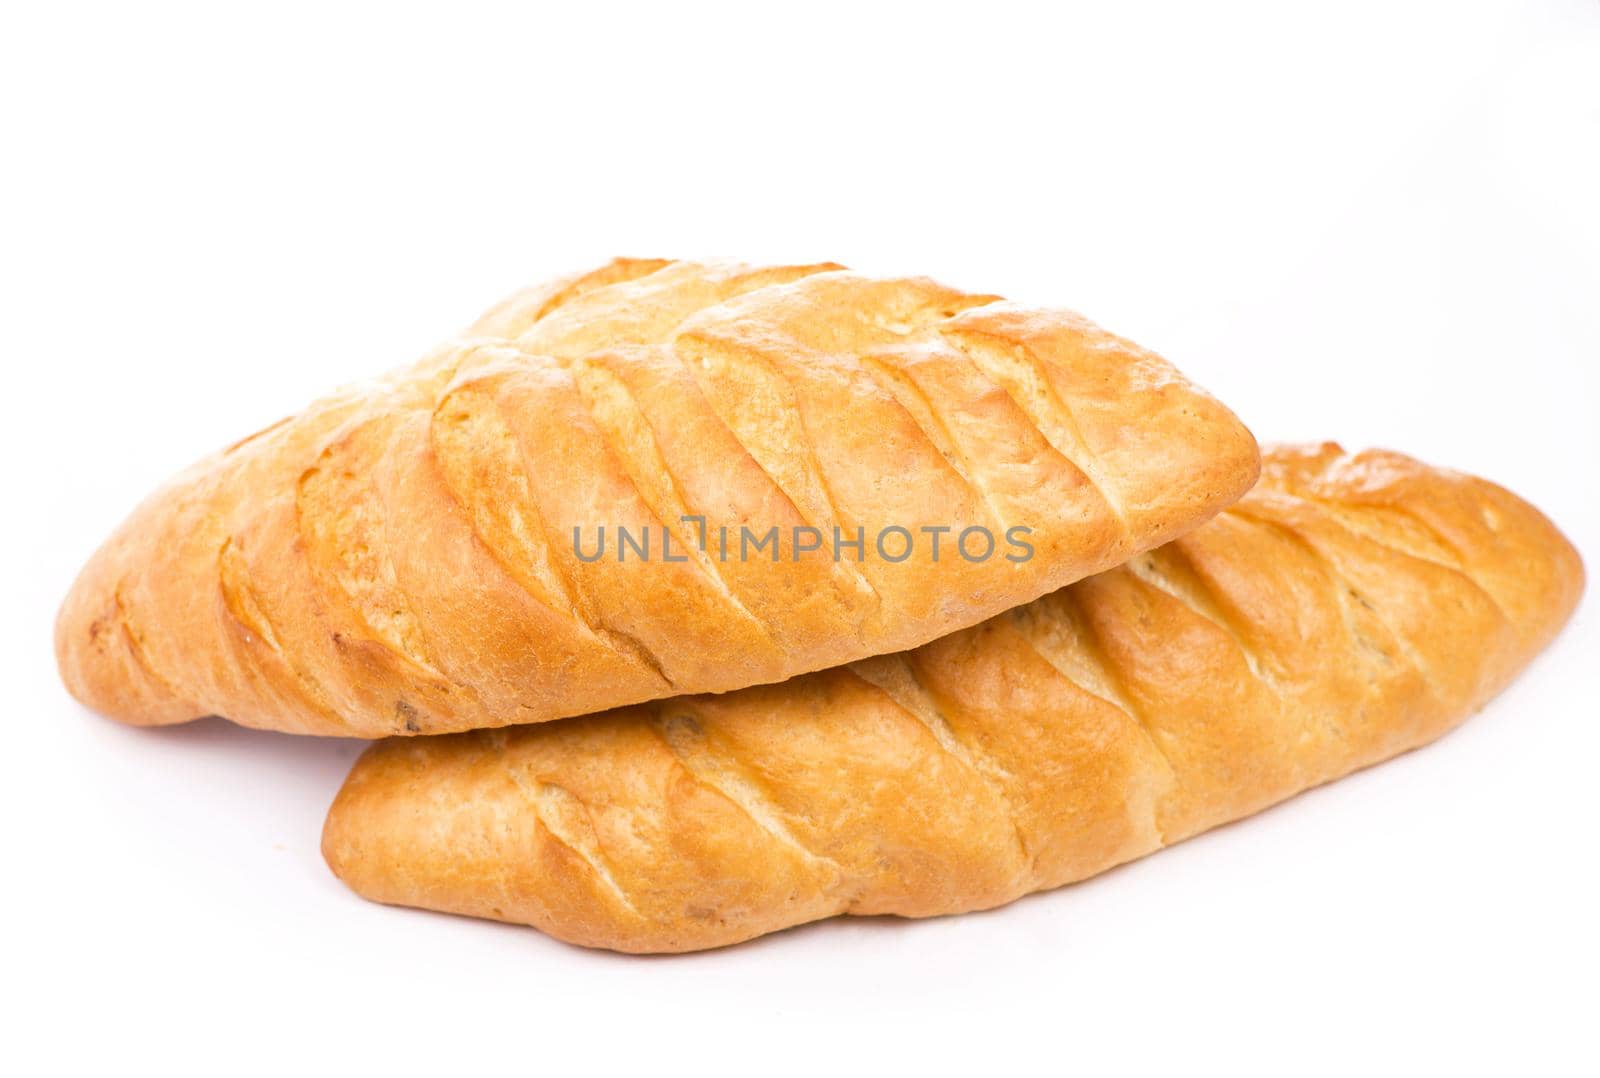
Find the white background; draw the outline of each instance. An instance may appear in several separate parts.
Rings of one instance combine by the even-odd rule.
[[[1232,405],[1261,437],[1389,446],[1498,480],[1542,506],[1598,565],[1596,386],[1600,330],[1600,2],[1340,2],[870,8],[822,3],[621,9],[339,7],[18,4],[0,16],[0,307],[4,741],[0,1057],[131,1070],[315,1073],[349,1062],[434,1073],[785,1072],[1244,1071],[1461,1065],[1595,1073],[1597,688],[1594,601],[1507,695],[1442,743],[1101,878],[992,913],[927,922],[834,921],[707,956],[641,960],[575,950],[525,930],[365,904],[332,879],[317,853],[321,817],[359,745],[246,732],[214,720],[163,732],[126,729],[84,712],[58,686],[49,642],[52,614],[79,564],[146,490],[189,461],[345,382],[408,361],[517,285],[625,253],[842,261],[869,272],[917,272],[1026,300],[1069,305],[1162,352]]]

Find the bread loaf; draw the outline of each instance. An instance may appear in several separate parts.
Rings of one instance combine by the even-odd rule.
[[[370,737],[529,723],[682,693],[733,689],[923,643],[1112,565],[1196,525],[1245,492],[1259,467],[1255,443],[1233,415],[1158,358],[1065,312],[1025,308],[916,279],[874,280],[825,265],[768,267],[632,260],[518,294],[410,369],[340,392],[198,464],[149,498],[90,560],[57,620],[57,652],[66,685],[85,704],[132,724],[171,724],[214,713],[257,728]]]
[[[329,813],[322,848],[335,873],[368,898],[526,924],[580,945],[646,952],[711,948],[835,914],[937,915],[989,907],[1089,876],[1441,736],[1500,689],[1558,632],[1582,590],[1582,566],[1573,548],[1539,512],[1499,487],[1382,451],[1350,455],[1330,445],[1269,451],[1260,484],[1237,505],[1189,535],[1119,567],[912,651],[725,695],[677,698],[544,726],[377,743],[358,762]]]

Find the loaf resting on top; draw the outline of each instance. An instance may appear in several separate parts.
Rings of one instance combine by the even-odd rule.
[[[216,713],[247,725],[298,732],[373,737],[537,722],[677,694],[735,689],[927,642],[1122,561],[1190,529],[1242,495],[1259,468],[1255,442],[1232,414],[1163,361],[1067,312],[1026,308],[916,279],[870,279],[828,265],[772,267],[627,260],[517,294],[411,368],[340,392],[196,465],[149,498],[91,559],[58,618],[57,653],[67,687],[87,705],[126,722],[166,725]]]

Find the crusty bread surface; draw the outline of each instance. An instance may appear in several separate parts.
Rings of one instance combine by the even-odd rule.
[[[57,619],[57,655],[66,686],[86,705],[129,723],[166,725],[216,713],[246,725],[297,732],[372,737],[536,722],[679,693],[728,690],[920,644],[1117,563],[1199,524],[1248,489],[1260,464],[1253,439],[1233,415],[1161,359],[1066,312],[1027,308],[913,278],[871,279],[830,265],[780,266],[621,260],[596,271],[520,292],[410,369],[340,392],[198,464],[150,497],[90,560]],[[605,529],[610,553],[592,560]]]
[[[1211,523],[1125,564],[917,649],[739,692],[670,699],[555,724],[377,743],[357,763],[329,813],[322,848],[334,872],[371,899],[532,925],[575,944],[645,953],[712,948],[836,914],[938,915],[985,908],[1089,876],[1441,736],[1499,690],[1559,631],[1582,591],[1579,556],[1541,513],[1498,486],[1383,451],[1349,455],[1325,444],[1270,451],[1258,487]]]

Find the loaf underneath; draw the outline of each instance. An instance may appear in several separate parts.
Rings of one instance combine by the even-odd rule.
[[[197,465],[151,497],[89,561],[61,609],[55,642],[65,684],[86,705],[133,724],[169,724],[216,713],[246,725],[297,732],[372,737],[531,723],[681,693],[732,689],[920,644],[1126,559],[1198,524],[1248,490],[1260,464],[1253,439],[1232,414],[1160,359],[1066,312],[1025,308],[913,278],[876,280],[824,265],[766,267],[627,260],[518,294],[409,370],[341,392]],[[723,529],[782,545],[724,555]],[[654,550],[649,558],[618,548],[622,528]],[[613,536],[612,556],[591,563],[603,528]],[[970,561],[952,549],[971,528]],[[1016,527],[1032,555],[1004,539]]]
[[[1583,588],[1578,554],[1538,511],[1497,486],[1382,451],[1351,456],[1327,445],[1269,451],[1260,484],[1236,506],[1185,537],[1121,566],[913,651],[725,695],[673,699],[545,726],[377,743],[358,761],[330,811],[322,844],[328,864],[356,892],[376,900],[533,925],[571,943],[645,953],[711,948],[836,914],[938,915],[985,908],[1086,877],[1439,737],[1502,688],[1560,629]]]

